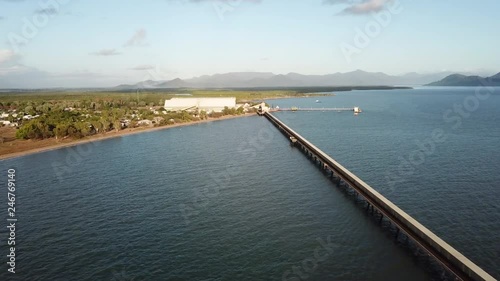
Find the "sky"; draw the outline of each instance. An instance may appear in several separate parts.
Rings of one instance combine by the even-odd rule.
[[[0,0],[0,88],[75,87],[104,87],[135,83],[145,80],[167,80],[230,72],[254,71],[281,74],[293,72],[304,74],[325,74],[361,70],[398,75],[412,72],[431,73],[445,71],[491,75],[500,72],[500,56],[497,50],[500,45],[498,12],[500,8],[500,1],[495,0],[294,0],[36,0]]]

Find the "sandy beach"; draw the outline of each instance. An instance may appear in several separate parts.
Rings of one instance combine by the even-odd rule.
[[[194,121],[158,127],[145,127],[131,128],[120,131],[111,131],[104,134],[99,134],[76,140],[72,139],[68,139],[58,140],[53,138],[42,140],[17,140],[0,144],[0,161],[14,158],[36,153],[74,146],[94,141],[98,141],[129,135],[168,129],[173,128],[192,125],[225,120],[244,117],[255,116],[255,113],[248,113],[244,115],[234,115],[223,116],[219,118],[210,118],[206,120]]]

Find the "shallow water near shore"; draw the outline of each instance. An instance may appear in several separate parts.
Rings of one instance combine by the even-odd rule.
[[[392,229],[367,214],[362,204],[334,184],[264,118],[250,117],[201,124],[115,138],[88,145],[40,153],[2,161],[4,179],[7,168],[15,168],[17,180],[17,274],[8,274],[4,263],[0,280],[285,280],[365,280],[440,280],[444,276],[421,252],[399,240],[394,240]],[[497,142],[500,138],[500,87],[484,101],[455,127],[458,119],[444,120],[442,115],[474,94],[474,88],[423,88],[411,90],[344,92],[331,97],[270,100],[271,104],[283,107],[343,107],[360,106],[364,112],[357,116],[346,112],[277,112],[276,116],[338,161],[492,275],[498,278],[500,214],[497,202],[500,197],[499,183],[500,153]],[[420,143],[428,143],[435,129],[443,130],[447,141],[436,143],[433,150],[419,165],[412,164],[412,173],[400,169],[402,159],[408,160]],[[387,173],[398,175],[397,184],[388,183]],[[6,227],[1,227],[0,236],[7,237]],[[2,190],[1,197],[6,198],[6,190]],[[8,253],[3,242],[2,253]]]

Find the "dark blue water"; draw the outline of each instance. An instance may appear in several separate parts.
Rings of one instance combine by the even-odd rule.
[[[135,135],[2,161],[2,181],[7,182],[6,169],[16,167],[17,184],[16,275],[7,273],[6,227],[0,227],[2,265],[0,280],[438,280],[446,276],[423,253],[402,239],[395,240],[391,227],[368,215],[362,204],[329,180],[264,118],[248,117]],[[268,101],[279,106],[359,106],[365,111],[357,117],[349,113],[325,112],[283,112],[275,115],[359,176],[495,277],[499,278],[500,231],[499,192],[500,88],[473,104],[474,89],[447,88],[341,93],[331,97],[301,99]],[[460,123],[453,112],[443,119],[443,113],[464,101],[469,102]],[[429,149],[422,160],[416,163],[419,147],[415,141],[425,143]],[[446,140],[430,145],[432,131],[439,129]],[[0,198],[4,198],[6,212],[7,194],[3,187]]]

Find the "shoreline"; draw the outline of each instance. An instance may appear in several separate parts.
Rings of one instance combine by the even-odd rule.
[[[13,144],[13,147],[18,146],[26,146],[25,148],[21,147],[18,151],[12,152],[8,152],[3,155],[0,149],[0,161],[16,158],[32,154],[40,153],[63,148],[70,147],[95,141],[99,141],[118,137],[166,129],[178,127],[187,126],[209,122],[220,121],[237,118],[253,116],[258,115],[255,113],[248,113],[243,115],[228,115],[217,118],[212,118],[205,120],[193,121],[158,127],[142,127],[127,129],[120,131],[111,131],[104,134],[98,134],[81,139],[75,140],[57,140],[53,138],[42,140],[22,140],[21,143]],[[313,98],[321,96],[336,96],[336,91],[331,92],[311,92],[303,93],[302,96],[277,96],[263,97],[259,100],[274,100],[296,98]],[[29,146],[29,142],[33,142],[33,145]]]
[[[0,161],[12,159],[33,154],[45,152],[79,145],[95,141],[100,141],[119,137],[143,133],[169,129],[172,128],[188,126],[199,124],[245,117],[257,116],[257,113],[248,113],[243,115],[228,115],[217,118],[212,118],[204,120],[193,121],[158,127],[154,127],[126,129],[118,132],[114,131],[108,132],[104,134],[99,134],[87,137],[83,139],[57,143],[46,145],[48,146],[34,148],[11,153],[3,154],[0,155]],[[52,139],[53,142],[56,139]]]

